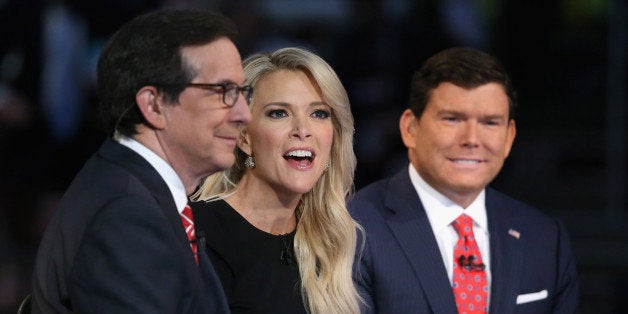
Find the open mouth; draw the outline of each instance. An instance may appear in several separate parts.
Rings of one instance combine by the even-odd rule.
[[[313,161],[315,156],[313,152],[309,150],[292,150],[283,155],[283,158],[287,160],[288,162],[296,164],[299,168],[303,168],[309,166]]]

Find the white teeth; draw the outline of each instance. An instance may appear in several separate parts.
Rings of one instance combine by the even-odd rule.
[[[459,160],[454,160],[454,163],[469,164],[476,164],[480,162],[476,160],[463,160],[457,159]]]
[[[297,157],[312,157],[312,152],[307,150],[295,150],[287,153],[286,156]]]

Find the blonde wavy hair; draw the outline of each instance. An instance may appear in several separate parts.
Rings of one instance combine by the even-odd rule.
[[[312,190],[303,195],[296,209],[297,227],[294,244],[295,253],[301,278],[301,289],[306,309],[311,313],[359,313],[359,304],[361,299],[352,281],[352,267],[356,245],[357,231],[363,229],[350,217],[345,204],[345,199],[353,193],[353,183],[356,160],[353,148],[354,122],[347,93],[333,69],[320,57],[302,48],[283,48],[273,52],[254,54],[242,62],[246,79],[244,84],[254,86],[267,75],[279,70],[301,71],[311,76],[322,92],[322,99],[332,108],[333,140],[328,169],[317,182]],[[233,194],[245,170],[244,161],[247,155],[236,147],[236,162],[231,169],[211,175],[203,183],[193,198],[201,200],[210,200],[222,198]],[[250,105],[255,105],[255,91]]]

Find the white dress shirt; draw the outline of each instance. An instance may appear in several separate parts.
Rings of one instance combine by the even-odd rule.
[[[462,214],[465,214],[473,219],[473,231],[482,256],[482,260],[486,267],[487,283],[489,287],[491,283],[489,237],[485,203],[485,191],[483,190],[478,196],[467,208],[463,208],[452,201],[431,187],[428,183],[423,180],[411,163],[409,166],[409,173],[411,181],[420,198],[429,220],[430,224],[438,245],[451,284],[452,282],[453,274],[454,252],[454,248],[458,240],[458,235],[451,223]]]
[[[171,166],[163,159],[148,148],[134,139],[117,134],[113,137],[118,142],[134,151],[144,158],[159,174],[166,183],[172,195],[180,215],[189,201],[185,192],[185,188],[180,178]]]

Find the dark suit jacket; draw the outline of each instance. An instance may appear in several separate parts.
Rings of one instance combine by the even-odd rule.
[[[363,312],[390,313],[457,313],[453,293],[437,243],[420,199],[410,180],[407,167],[391,178],[376,182],[359,191],[349,203],[349,209],[352,215],[365,228],[365,245],[362,251],[358,248],[355,268],[355,281],[367,304]],[[576,275],[576,267],[566,230],[562,224],[531,207],[506,196],[488,187],[486,193],[486,205],[490,242],[492,284],[490,295],[490,313],[573,313],[577,311],[578,299],[578,285]],[[517,298],[521,295],[539,300],[517,304]],[[545,290],[548,297],[542,298]]]
[[[34,271],[33,294],[33,313],[58,313],[228,313],[228,307],[221,285],[205,252],[199,252],[199,267],[195,264],[192,252],[170,190],[158,173],[145,159],[125,146],[109,139],[102,146],[96,154],[89,159],[66,192],[48,226],[39,248]]]

